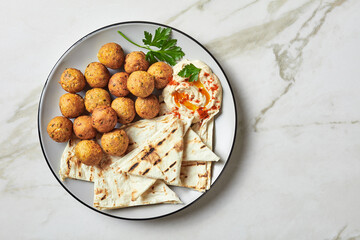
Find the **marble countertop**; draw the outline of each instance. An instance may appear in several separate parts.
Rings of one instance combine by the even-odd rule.
[[[160,239],[226,239],[360,239],[360,95],[358,91],[360,87],[360,27],[360,1],[352,0],[295,1],[285,0],[267,0],[229,1],[211,0],[189,1],[105,1],[35,1],[8,1],[0,10],[2,43],[0,68],[3,75],[0,99],[1,108],[0,169],[1,239],[131,239],[135,238]],[[221,63],[235,92],[239,116],[237,140],[230,163],[216,185],[201,199],[183,211],[165,218],[141,222],[113,219],[90,210],[75,200],[59,185],[46,164],[39,144],[37,128],[37,110],[40,93],[50,71],[57,60],[73,43],[88,33],[109,24],[133,20],[152,21],[170,25],[191,35],[208,48]]]

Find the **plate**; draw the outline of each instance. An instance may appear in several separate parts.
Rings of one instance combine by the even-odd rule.
[[[38,111],[38,129],[40,142],[45,159],[50,169],[58,181],[65,190],[77,200],[89,208],[102,214],[118,218],[135,220],[156,218],[166,216],[174,213],[186,208],[206,193],[201,193],[190,189],[177,187],[170,187],[176,192],[183,203],[175,205],[169,204],[162,204],[101,211],[93,207],[93,183],[71,179],[61,182],[59,176],[60,158],[67,143],[57,143],[51,140],[46,131],[48,122],[55,116],[61,116],[58,104],[60,96],[66,93],[61,87],[58,82],[62,73],[65,68],[76,68],[84,72],[87,65],[91,62],[98,61],[97,56],[97,52],[103,44],[110,42],[115,42],[121,45],[125,53],[141,50],[128,42],[117,33],[119,29],[131,39],[141,43],[145,31],[152,33],[159,27],[170,27],[162,24],[150,22],[137,22],[126,22],[118,23],[103,27],[88,34],[71,46],[60,58],[51,71],[45,83],[40,99]],[[237,118],[235,102],[230,84],[218,61],[214,58],[208,50],[192,37],[179,30],[172,28],[172,38],[177,39],[178,44],[183,50],[187,59],[198,59],[204,61],[220,79],[223,90],[223,100],[221,112],[216,116],[214,135],[214,152],[222,159],[213,165],[212,184],[218,179],[228,161],[232,151],[235,139]],[[111,74],[116,71],[110,70]],[[80,93],[83,97],[85,93]]]

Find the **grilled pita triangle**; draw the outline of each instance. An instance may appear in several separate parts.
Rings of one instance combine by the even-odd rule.
[[[166,203],[182,203],[178,197],[163,181],[152,179],[152,185],[150,182],[146,182],[147,186],[147,190],[140,195],[140,197],[134,197],[133,193],[141,186],[144,184],[143,179],[147,179],[145,178],[136,176],[132,176],[125,173],[115,173],[112,171],[107,171],[102,177],[97,179],[94,183],[94,207],[101,209],[112,209],[129,207],[133,206]]]
[[[182,185],[201,191],[205,191],[204,188],[207,190],[210,189],[211,183],[212,161],[196,161],[197,165],[194,165],[190,163],[182,168],[183,178]],[[213,147],[213,137],[214,121],[214,117],[212,119],[200,122],[193,125],[192,128],[195,132],[207,146],[211,151]]]
[[[220,159],[207,145],[203,143],[200,137],[191,129],[189,129],[185,135],[184,138],[185,145],[184,150],[183,161],[197,161],[201,160],[212,161],[217,161]]]
[[[115,162],[110,166],[116,168],[116,171],[120,171],[139,176],[145,176],[151,178],[164,180],[168,184],[180,184],[180,174],[183,151],[183,127],[181,122],[174,118],[171,123],[167,125],[159,132],[153,136],[132,152],[119,161]]]
[[[99,179],[109,178],[113,172],[109,166],[113,161],[113,157],[108,155],[104,153],[101,161],[99,165],[93,166],[89,166],[81,163],[81,162],[75,155],[75,146],[81,140],[76,138],[72,138],[68,143],[61,158],[60,175],[62,182],[65,178],[69,178],[87,181],[95,182]],[[135,200],[142,194],[151,186],[155,183],[155,179],[145,178],[141,178],[134,176],[122,177],[124,178],[119,177],[117,185],[122,186],[122,190],[125,194],[129,194],[132,196],[132,200]]]

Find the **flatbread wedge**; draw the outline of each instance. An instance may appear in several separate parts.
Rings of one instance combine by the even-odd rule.
[[[220,158],[205,144],[203,142],[199,136],[191,129],[189,129],[185,135],[184,138],[185,145],[184,150],[183,161],[197,161],[201,160],[212,161],[218,161]]]
[[[163,116],[152,119],[151,120],[147,119],[140,120],[133,123],[128,124],[121,127],[119,128],[124,130],[127,134],[129,138],[129,145],[127,150],[127,154],[133,150],[144,143],[145,141],[153,136],[160,131],[166,126],[170,124],[171,122],[175,120],[174,116],[172,115],[165,115],[167,116]]]
[[[199,136],[206,145],[212,150],[213,148],[213,138],[214,122],[214,118],[211,119],[207,121],[204,121],[200,122],[193,125],[192,128]],[[205,165],[202,165],[206,168],[207,176],[206,190],[209,190],[211,185],[212,161],[205,161]],[[203,169],[197,171],[203,172],[205,170]],[[203,182],[203,179],[200,181]],[[199,161],[202,162],[204,161]]]
[[[183,125],[179,120],[175,119],[159,132],[149,139],[144,143],[120,160],[113,163],[111,167],[115,168],[117,172],[125,172],[132,175],[143,176],[156,179],[162,179],[168,184],[173,185],[177,185],[181,183],[180,176],[181,165],[183,154]]]
[[[182,163],[180,176],[181,180],[181,184],[178,186],[183,187],[191,188],[198,191],[203,192],[207,189],[209,176],[211,173],[208,168],[207,162],[205,161],[187,161]]]
[[[103,153],[103,158],[99,165],[93,166],[89,166],[81,163],[81,162],[75,155],[75,146],[81,140],[74,137],[68,143],[63,153],[61,160],[60,173],[60,177],[63,182],[65,178],[69,178],[87,181],[94,182],[107,176],[109,177],[113,172],[109,166],[113,161],[113,157]],[[135,200],[142,194],[151,186],[155,183],[155,179],[143,178],[140,179],[134,176],[130,176],[126,178],[120,178],[125,181],[117,183],[124,188],[120,188],[124,192],[131,195],[133,201]]]
[[[131,194],[134,190],[134,187],[143,184],[143,177],[133,176],[123,173],[115,173],[111,171],[107,171],[102,177],[97,179],[94,183],[94,207],[95,207],[101,210],[122,208],[134,206],[165,203],[171,203],[173,204],[182,203],[176,194],[161,180],[152,180],[154,181],[142,195],[136,198]]]

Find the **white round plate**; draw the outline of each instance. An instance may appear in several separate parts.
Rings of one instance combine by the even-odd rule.
[[[48,122],[55,116],[61,116],[58,104],[60,96],[65,93],[58,82],[63,71],[67,68],[76,68],[84,72],[87,65],[91,62],[98,61],[97,56],[97,52],[103,44],[110,42],[115,42],[121,45],[125,53],[142,50],[127,41],[116,32],[119,30],[136,42],[141,44],[145,30],[153,34],[158,27],[169,27],[161,24],[149,22],[137,22],[126,22],[118,23],[101,28],[90,33],[71,46],[59,59],[51,71],[45,83],[40,99],[38,113],[38,126],[40,142],[44,156],[49,167],[52,172],[61,185],[77,200],[93,210],[106,215],[118,218],[135,220],[156,218],[165,216],[174,213],[187,207],[205,194],[190,189],[177,187],[171,187],[177,194],[184,204],[164,204],[135,207],[114,210],[100,211],[93,207],[93,183],[69,179],[63,182],[60,181],[59,175],[60,159],[66,143],[57,143],[51,140],[46,131]],[[223,99],[222,108],[215,121],[214,142],[214,152],[222,159],[213,165],[212,184],[217,180],[227,163],[229,159],[234,144],[236,131],[236,108],[232,90],[223,70],[215,58],[211,55],[209,51],[193,38],[186,34],[176,29],[172,28],[172,38],[178,40],[177,46],[181,46],[186,58],[192,60],[197,59],[201,60],[210,66],[213,71],[219,78],[221,82],[223,90]],[[85,96],[83,91],[80,95]],[[115,73],[111,69],[110,73]]]

